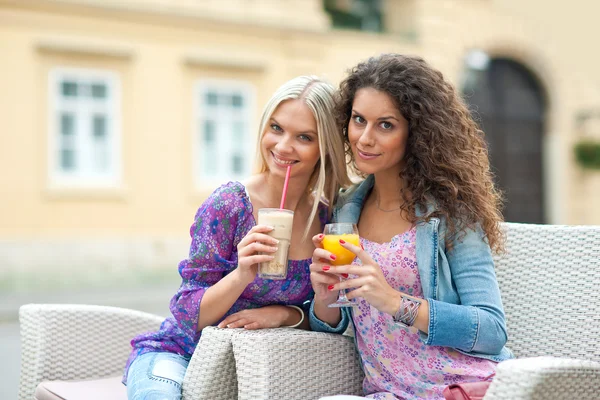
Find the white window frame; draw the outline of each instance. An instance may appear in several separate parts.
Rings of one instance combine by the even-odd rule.
[[[240,180],[250,175],[255,156],[255,136],[254,132],[255,88],[250,82],[243,80],[201,79],[194,84],[193,141],[193,153],[192,157],[193,173],[196,188],[202,190],[211,189],[220,184],[230,181]],[[215,136],[216,151],[213,158],[217,166],[216,174],[209,174],[204,167],[207,162],[204,158],[206,154],[203,146],[205,122],[210,114],[217,124],[219,120],[230,121],[232,112],[240,114],[232,116],[243,122],[242,142],[235,141],[233,131],[222,125],[216,127]],[[212,91],[219,93],[239,93],[243,100],[243,106],[238,110],[231,107],[222,108],[209,106],[205,103],[206,93]],[[244,171],[238,175],[234,174],[230,166],[231,158],[226,156],[236,151],[243,151],[244,161],[242,165]]]
[[[49,133],[48,144],[48,161],[49,183],[50,188],[119,188],[122,181],[121,136],[121,91],[119,75],[111,71],[79,68],[57,67],[50,71],[48,85],[49,103],[48,129]],[[76,157],[79,167],[72,171],[66,171],[60,166],[61,136],[61,118],[63,112],[70,112],[76,115],[74,146],[76,150]],[[79,82],[100,82],[106,86],[108,95],[105,100],[94,100],[90,98],[80,98],[68,99],[62,95],[62,82],[72,80]],[[91,159],[94,148],[93,139],[92,116],[96,114],[103,115],[105,119],[107,169],[103,171],[94,171],[93,163]]]

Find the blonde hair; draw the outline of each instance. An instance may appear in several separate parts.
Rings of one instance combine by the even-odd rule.
[[[315,76],[299,76],[287,82],[280,86],[266,104],[264,109],[259,127],[257,149],[260,156],[257,160],[257,169],[260,174],[269,170],[260,148],[262,138],[272,115],[280,104],[288,100],[302,100],[311,111],[316,121],[320,158],[309,181],[308,189],[314,193],[314,202],[304,234],[305,239],[310,229],[311,223],[315,218],[320,200],[325,199],[328,204],[328,216],[330,216],[339,188],[348,186],[350,182],[347,173],[345,157],[343,136],[339,129],[334,116],[334,97],[335,87]]]

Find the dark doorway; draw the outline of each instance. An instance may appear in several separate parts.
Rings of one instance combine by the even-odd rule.
[[[504,58],[494,58],[489,61],[485,69],[478,71],[471,71],[464,88],[466,100],[486,135],[489,147],[491,165],[496,177],[496,183],[504,193],[506,202],[503,213],[506,221],[529,223],[546,223],[543,181],[542,149],[544,130],[545,99],[542,88],[533,74],[522,65],[512,60]]]

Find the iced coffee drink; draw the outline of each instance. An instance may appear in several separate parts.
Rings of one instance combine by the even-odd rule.
[[[275,253],[268,253],[273,255],[274,259],[270,261],[261,263],[259,265],[258,273],[259,277],[266,279],[274,279],[281,280],[286,278],[287,274],[288,254],[292,233],[293,218],[294,212],[290,210],[273,208],[264,208],[258,210],[258,225],[272,226],[274,229],[266,234],[273,237],[279,241],[277,245],[278,249]]]

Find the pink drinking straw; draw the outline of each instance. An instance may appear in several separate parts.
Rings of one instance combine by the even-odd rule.
[[[280,205],[280,209],[283,209],[286,197],[288,186],[290,175],[291,169],[291,165],[288,165],[287,168],[284,184],[281,201]]]

